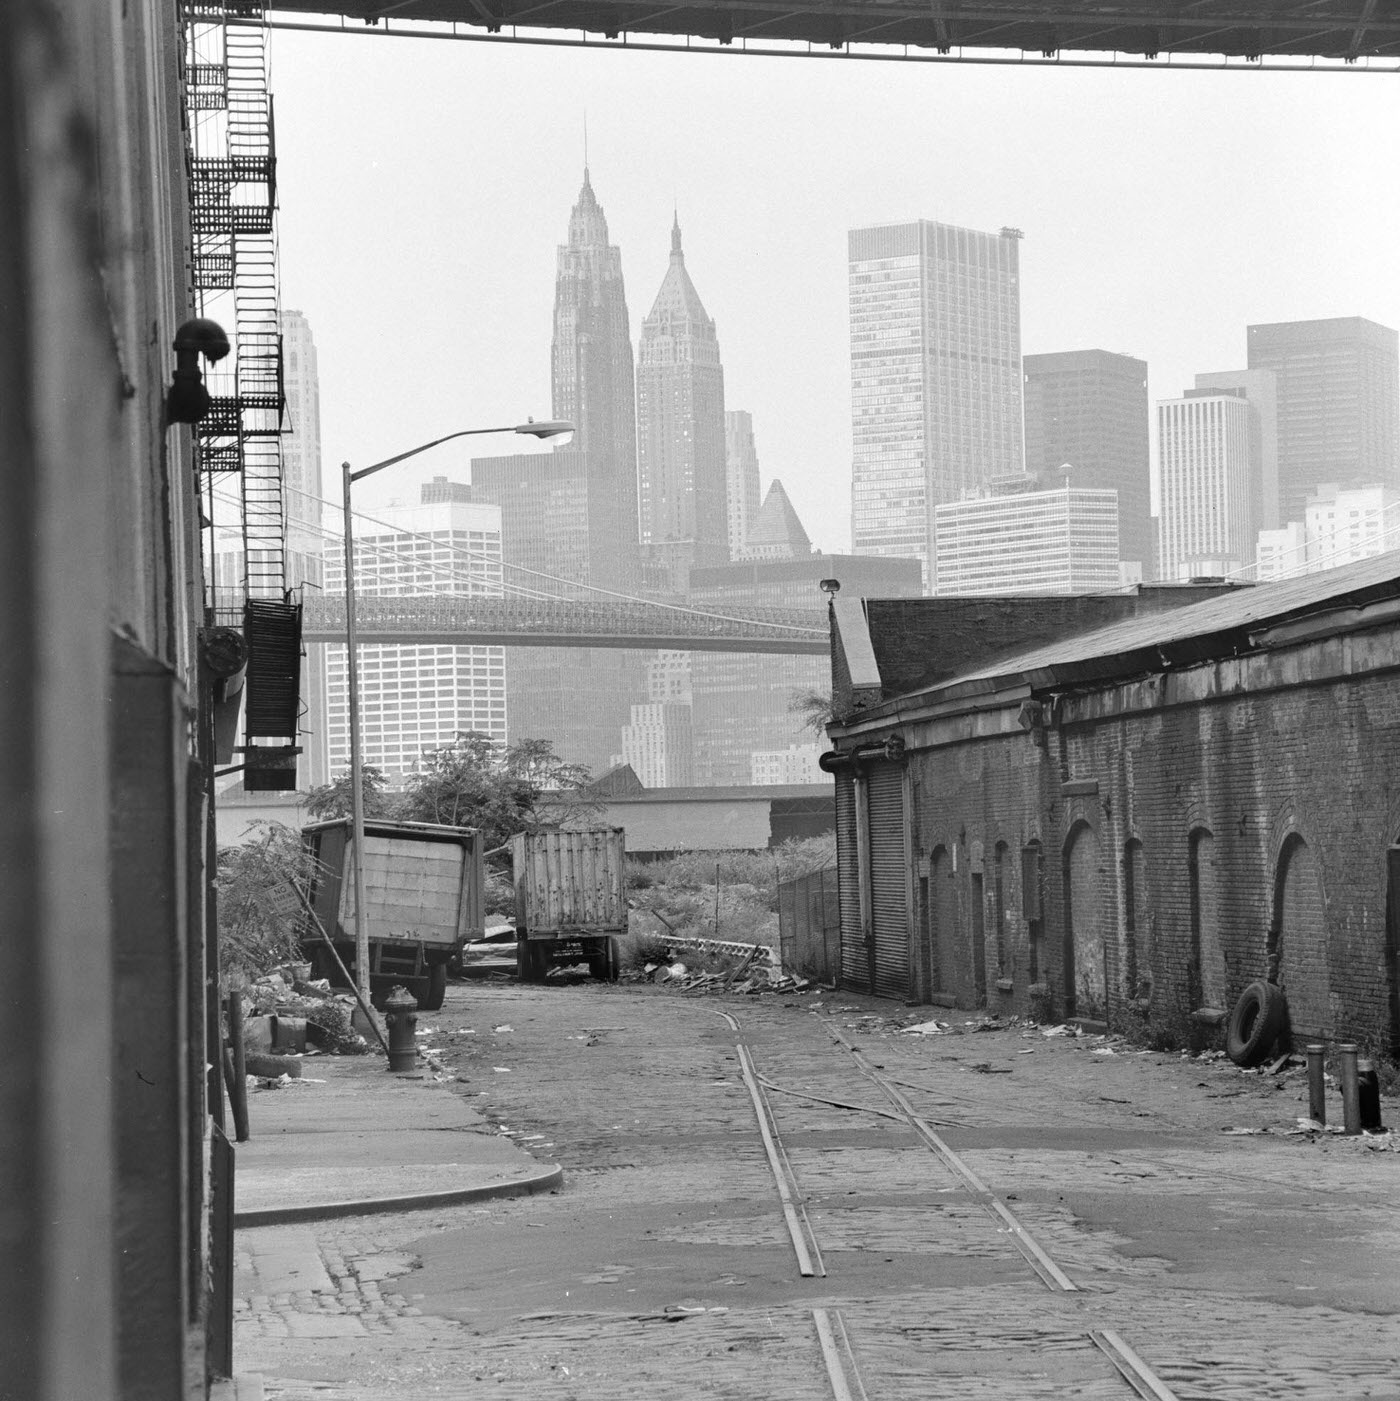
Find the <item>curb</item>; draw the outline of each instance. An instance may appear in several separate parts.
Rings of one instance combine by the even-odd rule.
[[[535,1175],[486,1185],[397,1196],[257,1209],[234,1213],[233,1226],[237,1229],[328,1219],[357,1215],[413,1211],[430,1207],[533,1194],[553,1189],[563,1182],[563,1166],[554,1165]]]

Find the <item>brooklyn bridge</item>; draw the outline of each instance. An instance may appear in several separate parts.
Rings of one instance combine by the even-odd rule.
[[[355,601],[357,637],[361,643],[428,645],[552,646],[824,655],[830,650],[827,617],[821,610],[745,606],[732,612],[654,603],[642,600],[604,601],[449,595],[358,596]],[[306,601],[302,637],[309,642],[335,642],[345,640],[344,596],[311,594]]]

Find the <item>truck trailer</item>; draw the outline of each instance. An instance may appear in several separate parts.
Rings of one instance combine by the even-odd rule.
[[[625,829],[618,827],[577,830],[548,829],[514,836],[510,842],[516,910],[517,972],[522,981],[540,981],[552,965],[586,961],[593,977],[613,982],[618,974],[617,936],[627,930],[627,905],[625,895]]]
[[[378,1007],[394,986],[403,986],[425,1011],[440,1010],[445,994],[449,962],[460,954],[465,942],[483,937],[485,880],[482,836],[476,829],[374,819],[364,822],[364,879],[372,1000]],[[311,858],[312,874],[308,902],[352,976],[356,976],[354,844],[350,819],[335,819],[303,826],[302,841]],[[303,955],[311,962],[313,976],[343,982],[339,967],[308,918],[302,932]]]

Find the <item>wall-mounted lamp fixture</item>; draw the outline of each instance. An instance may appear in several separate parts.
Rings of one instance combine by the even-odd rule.
[[[222,327],[209,318],[196,318],[183,323],[178,329],[173,344],[176,354],[176,368],[167,394],[166,413],[167,423],[197,424],[208,411],[211,402],[198,362],[200,354],[213,364],[229,354],[230,342]]]

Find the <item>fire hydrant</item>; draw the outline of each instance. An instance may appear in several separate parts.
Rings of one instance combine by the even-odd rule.
[[[388,1071],[393,1072],[411,1071],[416,1068],[416,1021],[417,1001],[404,987],[395,986],[384,1002],[385,1018],[388,1033],[389,1053]]]

